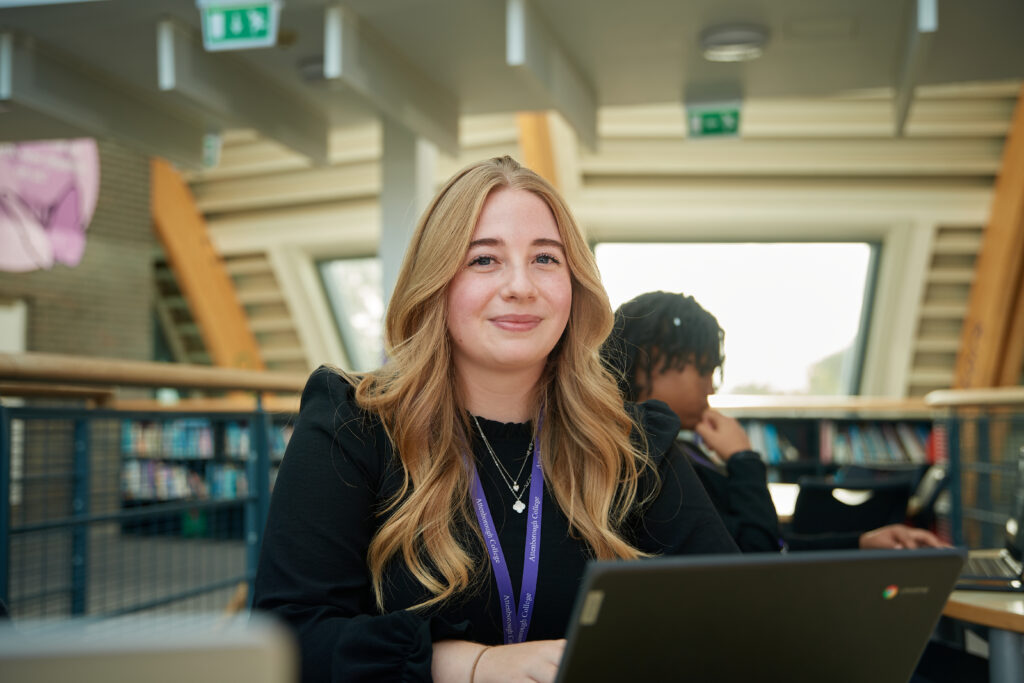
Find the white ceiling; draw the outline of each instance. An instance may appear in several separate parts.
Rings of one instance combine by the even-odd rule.
[[[331,81],[303,76],[302,63],[318,71],[323,62],[325,12],[327,0],[284,0],[279,46],[233,53],[201,53],[195,60],[194,88],[161,92],[158,84],[157,23],[167,17],[198,37],[199,17],[194,0],[99,0],[0,9],[0,32],[10,31],[9,49],[0,56],[0,140],[61,136],[76,132],[114,137],[189,165],[198,157],[181,150],[199,145],[193,138],[205,130],[239,126],[252,127],[315,158],[326,129],[362,122],[383,112],[444,145],[460,114],[558,108],[586,139],[598,106],[681,101],[687,93],[723,87],[749,98],[827,95],[850,90],[1024,78],[1024,4],[1018,0],[938,0],[938,30],[915,43],[910,24],[915,0],[531,0],[536,21],[529,40],[540,41],[541,68],[506,64],[506,0],[348,0],[345,20],[358,19],[359,71]],[[712,24],[737,21],[762,23],[771,33],[763,58],[747,64],[710,63],[700,56],[699,34]],[[387,62],[388,69],[376,73],[369,62]]]

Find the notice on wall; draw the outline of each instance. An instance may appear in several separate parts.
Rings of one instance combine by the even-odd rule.
[[[99,192],[99,155],[96,143],[90,138],[72,140],[29,142],[0,145],[0,271],[24,272],[52,268],[56,262],[72,268],[80,263],[85,250],[86,232],[96,206]]]

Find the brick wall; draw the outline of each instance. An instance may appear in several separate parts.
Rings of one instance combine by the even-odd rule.
[[[96,209],[86,235],[86,248],[81,263],[73,268],[58,264],[50,270],[25,273],[0,272],[0,299],[25,299],[28,305],[26,350],[33,351],[143,360],[152,358],[153,341],[152,304],[153,297],[152,256],[157,243],[152,230],[149,209],[149,162],[147,157],[115,143],[99,141],[101,187]]]

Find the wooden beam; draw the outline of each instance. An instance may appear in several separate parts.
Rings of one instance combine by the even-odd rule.
[[[0,382],[0,396],[9,397],[36,397],[78,399],[95,402],[98,406],[107,406],[114,396],[114,390],[109,387],[95,387],[59,384],[47,384],[43,385],[29,382]]]
[[[522,163],[555,186],[559,187],[557,168],[553,146],[549,118],[547,112],[518,112],[516,119],[519,136],[519,144],[522,154]]]
[[[1018,315],[1021,282],[1024,269],[1024,86],[1020,91],[1011,129],[1005,143],[1001,169],[996,181],[990,217],[975,266],[976,275],[969,298],[968,311],[963,325],[954,381],[954,388],[993,387],[1010,379],[1007,372],[1016,362],[1018,371],[1008,384],[1017,384],[1019,377],[1019,360],[1024,352],[1024,335],[1014,331],[1020,324],[1014,320]]]
[[[151,164],[151,211],[156,232],[163,246],[170,266],[199,328],[200,334],[214,364],[221,367],[263,370],[265,366],[255,338],[249,327],[246,315],[222,260],[210,241],[204,220],[189,189],[177,171],[166,160],[154,159]]]
[[[1022,375],[1022,367],[1024,367],[1024,268],[1022,268],[1021,276],[1015,289],[1014,288],[1016,301],[1010,321],[1005,349],[999,373],[999,386],[1014,386],[1021,383]]]
[[[186,388],[217,390],[241,390],[295,394],[301,392],[307,379],[306,373],[217,368],[207,366],[147,361],[135,361],[57,354],[31,352],[27,353],[0,353],[0,381],[25,382],[52,384],[84,384],[98,386],[130,386]]]

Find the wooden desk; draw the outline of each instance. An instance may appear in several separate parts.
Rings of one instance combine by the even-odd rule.
[[[955,591],[950,595],[942,615],[971,623],[989,627],[989,651],[990,683],[1019,683],[1024,680],[1024,594],[992,591]]]

